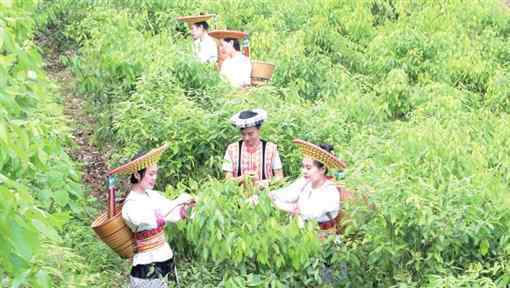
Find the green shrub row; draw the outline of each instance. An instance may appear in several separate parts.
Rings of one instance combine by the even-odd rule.
[[[349,163],[344,184],[359,193],[367,195],[374,209],[361,205],[348,205],[344,208],[352,215],[352,224],[342,239],[342,245],[330,247],[319,259],[347,271],[342,283],[353,287],[380,286],[424,287],[503,286],[509,283],[508,192],[508,99],[510,18],[508,10],[498,1],[347,1],[336,0],[320,1],[98,1],[84,7],[71,1],[48,1],[42,8],[46,23],[66,23],[59,30],[77,49],[77,56],[66,60],[74,72],[91,111],[100,123],[96,136],[99,144],[110,145],[114,150],[112,164],[116,165],[126,160],[140,148],[149,148],[168,141],[170,148],[161,161],[160,188],[178,192],[191,191],[218,205],[197,207],[198,215],[208,215],[176,230],[174,244],[186,248],[180,253],[194,256],[191,267],[221,265],[225,270],[212,279],[222,279],[222,285],[257,286],[278,285],[313,286],[320,282],[308,282],[303,269],[320,274],[318,266],[281,271],[277,262],[288,253],[277,255],[266,264],[249,257],[236,258],[242,250],[236,248],[228,253],[222,243],[207,243],[212,235],[200,236],[203,230],[232,236],[253,231],[230,224],[217,225],[221,218],[215,211],[229,211],[238,218],[251,212],[232,210],[228,189],[215,182],[223,176],[220,168],[226,144],[237,140],[238,131],[228,124],[228,117],[242,109],[260,106],[270,113],[262,131],[263,137],[278,144],[287,176],[296,177],[299,172],[301,156],[290,141],[298,137],[318,143],[333,143],[338,155]],[[191,58],[190,42],[185,25],[175,21],[175,16],[196,14],[202,10],[219,14],[213,27],[249,31],[253,58],[277,64],[272,82],[264,87],[238,91],[226,86],[211,67],[200,65]],[[205,253],[217,253],[222,261],[212,263]],[[273,240],[263,238],[262,247]]]

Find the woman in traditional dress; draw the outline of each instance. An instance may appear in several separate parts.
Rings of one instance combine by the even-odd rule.
[[[286,187],[269,193],[275,207],[282,210],[297,216],[302,223],[306,221],[313,221],[319,224],[323,236],[327,233],[335,233],[337,221],[341,206],[340,192],[332,178],[328,176],[328,169],[335,169],[343,170],[346,166],[344,162],[340,160],[332,153],[333,147],[328,144],[321,144],[317,145],[301,140],[294,140],[294,143],[298,145],[302,151],[304,155],[302,162],[302,176]],[[256,203],[257,196],[251,198],[252,202]]]
[[[242,184],[246,175],[250,175],[257,186],[262,187],[268,186],[269,181],[283,179],[282,165],[276,144],[260,139],[260,129],[262,124],[267,117],[267,112],[261,109],[251,109],[242,111],[234,115],[230,120],[233,125],[240,129],[241,136],[242,140],[229,144],[224,157],[223,170],[226,178],[231,179]]]
[[[168,281],[177,281],[173,252],[166,240],[164,229],[166,222],[176,222],[187,217],[188,208],[194,205],[194,198],[188,194],[183,193],[176,200],[169,200],[159,192],[153,190],[157,179],[158,171],[157,161],[160,157],[154,153],[161,154],[167,146],[163,146],[144,155],[138,153],[131,162],[123,166],[131,172],[131,178],[132,188],[126,199],[122,208],[122,217],[125,222],[134,233],[136,244],[136,251],[133,258],[132,267],[130,275],[130,287],[136,288],[141,287],[167,287]]]

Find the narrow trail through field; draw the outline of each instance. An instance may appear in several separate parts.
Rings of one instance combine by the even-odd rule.
[[[105,198],[105,176],[108,170],[105,159],[108,159],[105,154],[100,152],[96,146],[92,143],[93,132],[96,126],[95,121],[86,111],[84,101],[80,96],[75,93],[75,83],[71,71],[62,64],[59,58],[61,54],[49,40],[43,36],[37,39],[41,47],[43,47],[47,50],[44,54],[45,69],[49,78],[57,83],[59,94],[63,96],[64,113],[71,122],[72,133],[76,147],[72,147],[68,153],[74,160],[82,166],[82,175],[81,180],[84,187],[88,187],[92,196],[99,198]],[[69,57],[72,52],[68,51],[63,54]]]

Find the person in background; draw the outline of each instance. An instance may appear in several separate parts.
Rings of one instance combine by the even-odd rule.
[[[194,55],[200,62],[205,63],[213,63],[217,61],[218,55],[218,48],[215,39],[208,35],[209,26],[207,22],[203,21],[201,22],[193,23],[191,26],[191,32],[193,40],[193,49]]]
[[[202,63],[213,63],[217,61],[218,57],[218,48],[216,40],[209,35],[209,24],[206,22],[215,15],[209,14],[205,15],[185,16],[177,17],[177,20],[182,21],[187,23],[191,31],[191,35],[193,40],[193,54],[196,59]]]
[[[252,67],[250,59],[241,53],[240,42],[238,38],[227,38],[222,39],[220,43],[220,54],[224,56],[224,60],[221,65],[220,69],[220,73],[232,86],[237,87],[248,87],[251,83],[251,71]]]

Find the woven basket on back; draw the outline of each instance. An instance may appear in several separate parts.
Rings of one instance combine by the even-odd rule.
[[[123,258],[132,258],[135,252],[136,248],[133,234],[129,227],[127,226],[122,218],[121,207],[115,209],[114,217],[108,218],[108,213],[107,211],[102,214],[90,225],[102,241],[104,242],[120,256]]]
[[[271,80],[275,65],[268,63],[257,61],[252,61],[251,82],[252,85],[256,86],[261,85]]]

